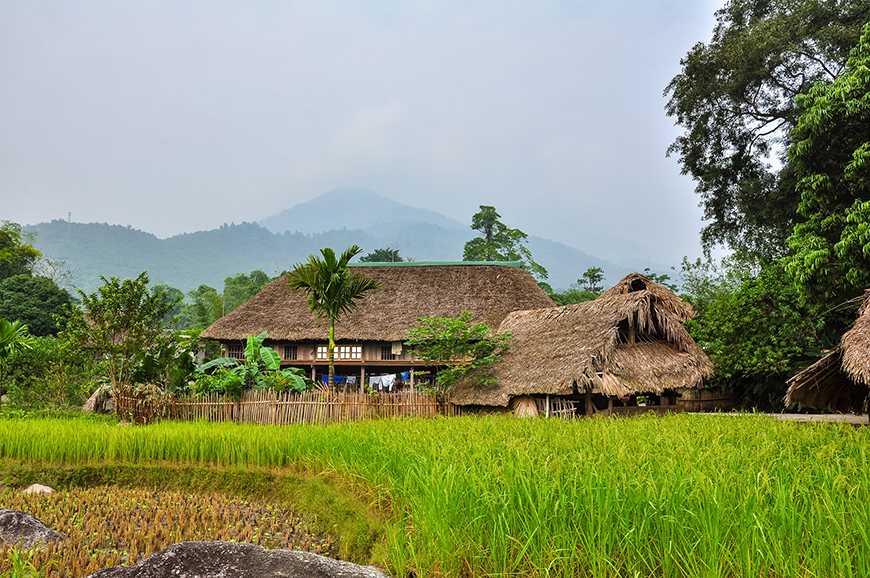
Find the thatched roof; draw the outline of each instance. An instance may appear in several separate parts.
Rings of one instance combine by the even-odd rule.
[[[507,406],[511,397],[521,395],[554,394],[577,386],[581,391],[588,387],[612,396],[699,386],[703,378],[712,373],[712,364],[681,323],[693,315],[691,307],[666,288],[639,274],[632,274],[595,300],[579,304],[511,313],[499,327],[500,332],[511,331],[514,335],[509,349],[490,370],[499,383],[493,387],[483,387],[471,379],[458,384],[450,392],[451,401],[461,405]],[[629,344],[631,331],[637,342]]]
[[[336,339],[343,341],[403,341],[405,331],[414,326],[420,317],[455,317],[467,310],[472,311],[475,320],[497,327],[508,313],[516,310],[552,306],[553,302],[539,287],[532,276],[518,266],[494,264],[403,264],[351,267],[363,274],[381,281],[383,288],[367,294],[352,314],[341,319],[336,326]],[[329,325],[326,320],[315,321],[308,308],[304,291],[296,292],[287,287],[287,276],[274,280],[248,302],[217,321],[201,333],[202,339],[219,340],[241,340],[268,330],[267,339],[296,341],[325,340]]]
[[[837,411],[853,411],[860,412],[869,391],[870,379],[870,290],[866,290],[857,322],[843,337],[839,347],[802,372],[790,379],[785,401],[786,405],[801,404],[805,406],[819,408],[830,408]]]

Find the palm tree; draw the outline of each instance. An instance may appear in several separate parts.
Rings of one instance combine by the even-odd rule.
[[[335,323],[342,315],[349,314],[356,308],[357,302],[363,298],[366,292],[382,288],[380,282],[358,273],[351,274],[348,268],[349,261],[362,251],[358,246],[354,245],[344,251],[339,259],[331,248],[321,249],[322,259],[314,254],[309,255],[307,263],[294,265],[294,271],[290,273],[288,286],[295,290],[303,289],[307,294],[307,305],[316,319],[329,318],[328,352],[329,374],[329,386],[334,387],[334,375]]]

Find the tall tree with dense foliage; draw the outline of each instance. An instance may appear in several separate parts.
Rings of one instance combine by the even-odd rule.
[[[288,286],[296,291],[301,290],[306,293],[308,306],[314,317],[320,319],[325,318],[329,321],[328,344],[329,386],[334,387],[334,370],[335,324],[341,317],[354,311],[358,303],[369,292],[381,288],[381,283],[360,273],[351,273],[348,266],[351,259],[362,251],[358,246],[352,245],[337,258],[334,251],[330,248],[321,249],[322,258],[315,255],[309,255],[308,262],[295,265],[293,271],[288,274],[289,279]]]
[[[67,291],[48,278],[26,274],[20,274],[0,280],[0,316],[9,320],[18,320],[28,327],[30,334],[36,336],[56,335],[58,331],[58,322],[55,317],[60,318],[61,330],[65,322],[63,316],[65,307],[71,304],[71,297]]]
[[[2,221],[0,228],[0,280],[17,275],[31,275],[34,267],[41,257],[41,253],[33,247],[35,234],[22,232],[22,225],[9,221]]]
[[[870,20],[870,0],[730,0],[716,13],[717,23],[710,43],[697,43],[682,61],[682,72],[672,79],[665,92],[669,99],[666,110],[684,130],[667,151],[678,155],[683,173],[693,176],[708,225],[702,231],[702,244],[707,248],[720,244],[769,261],[788,252],[787,239],[798,220],[796,212],[799,203],[793,167],[784,154],[804,105],[794,97],[807,93],[816,81],[834,81],[843,71],[849,52],[860,37],[862,26]]]
[[[463,261],[518,261],[524,269],[536,277],[539,281],[547,279],[547,270],[533,260],[531,252],[525,245],[528,235],[517,229],[511,229],[500,221],[501,216],[497,213],[495,207],[481,205],[479,213],[473,214],[471,228],[477,231],[482,235],[467,242],[464,247]]]
[[[602,268],[596,267],[590,267],[582,276],[577,283],[583,290],[592,293],[596,293],[600,294],[603,290],[604,273]]]
[[[795,253],[788,260],[788,269],[800,286],[805,297],[818,302],[842,301],[860,294],[870,285],[870,23],[860,41],[851,54],[844,73],[831,83],[819,82],[805,95],[797,96],[797,103],[804,111],[792,135],[795,142],[788,153],[798,179],[797,190],[801,196],[798,212],[807,220],[796,225],[788,242]]]
[[[743,263],[731,260],[723,267],[701,262],[683,264],[684,297],[692,303],[698,317],[686,322],[686,326],[692,336],[709,356],[715,367],[715,373],[707,384],[721,387],[733,395],[742,407],[778,411],[782,409],[787,380],[817,358],[824,348],[834,346],[837,336],[831,335],[825,330],[831,319],[816,314],[801,303],[797,289],[786,272],[782,261],[777,261],[757,270],[747,269]]]
[[[153,295],[148,289],[149,278],[145,271],[135,279],[102,278],[104,284],[91,294],[78,290],[83,304],[80,309],[69,310],[67,329],[60,335],[82,348],[91,350],[102,360],[106,375],[114,388],[130,384],[134,368],[141,363],[149,351],[157,349],[169,336],[164,332],[164,316],[177,304],[163,299],[163,294]]]

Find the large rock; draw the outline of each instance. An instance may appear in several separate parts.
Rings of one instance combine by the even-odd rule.
[[[282,549],[266,550],[256,545],[222,542],[185,542],[170,546],[131,566],[121,566],[100,570],[88,578],[163,578],[169,576],[180,578],[302,578],[387,578],[387,576],[373,568],[335,560],[307,552]]]
[[[13,546],[21,546],[27,550],[41,543],[46,544],[60,540],[65,540],[65,536],[54,531],[30,514],[18,510],[0,509],[0,542]]]
[[[38,484],[33,484],[22,490],[22,493],[29,494],[42,494],[49,495],[55,491],[50,487]]]

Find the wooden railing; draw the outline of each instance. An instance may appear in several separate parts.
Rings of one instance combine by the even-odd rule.
[[[138,396],[129,392],[116,395],[116,414],[138,423],[149,423],[161,419],[188,421],[201,420],[209,421],[279,425],[298,424],[322,424],[369,419],[401,417],[433,417],[438,414],[453,415],[457,413],[453,405],[442,401],[437,396],[413,391],[393,393],[365,394],[322,391],[301,393],[282,393],[270,391],[245,391],[240,400],[233,400],[225,396],[215,395],[188,397],[167,395],[161,398]]]

